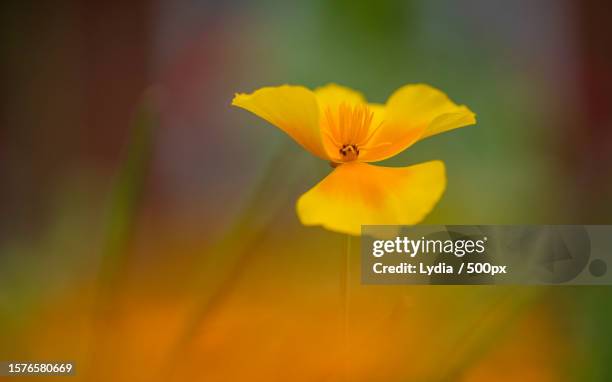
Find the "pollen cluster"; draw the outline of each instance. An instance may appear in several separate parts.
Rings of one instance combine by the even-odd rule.
[[[357,145],[355,144],[343,144],[341,148],[339,150],[340,155],[346,160],[349,161],[357,159],[359,155],[359,149]]]

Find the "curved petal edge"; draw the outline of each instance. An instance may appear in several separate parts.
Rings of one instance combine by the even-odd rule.
[[[319,108],[315,94],[310,90],[302,86],[283,85],[275,87],[263,87],[250,94],[239,93],[235,95],[232,101],[232,105],[245,109],[274,125],[285,132],[304,148],[313,154],[323,159],[328,159],[327,155],[323,146],[319,124]]]
[[[347,163],[339,166],[319,183],[299,198],[296,204],[296,210],[301,223],[308,226],[319,225],[329,230],[357,236],[361,234],[361,225],[412,225],[422,221],[438,202],[446,187],[445,165],[440,161],[431,161],[411,166],[400,168],[385,167],[356,162]]]

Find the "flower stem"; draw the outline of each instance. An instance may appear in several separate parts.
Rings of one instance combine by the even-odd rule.
[[[347,234],[346,237],[346,245],[344,257],[344,267],[341,278],[341,296],[342,300],[343,326],[344,357],[345,380],[349,381],[350,369],[350,352],[349,329],[349,312],[350,290],[350,266],[351,244],[351,236]]]

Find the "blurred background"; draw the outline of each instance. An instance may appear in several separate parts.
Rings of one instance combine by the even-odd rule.
[[[258,1],[136,1],[4,1],[0,6],[0,73],[2,77],[0,149],[0,360],[75,360],[78,380],[89,381],[260,381],[612,381],[612,293],[609,287],[360,286],[357,241],[352,245],[347,337],[344,333],[342,287],[346,237],[318,228],[300,226],[295,213],[295,200],[331,170],[328,164],[309,155],[281,132],[251,114],[229,106],[234,93],[286,83],[316,87],[333,81],[362,91],[371,101],[384,102],[390,93],[405,83],[425,82],[444,90],[454,101],[467,105],[478,114],[478,125],[453,131],[421,142],[385,164],[399,167],[440,158],[447,164],[448,189],[424,224],[612,224],[612,13],[604,0],[485,1],[318,0],[302,2]]]

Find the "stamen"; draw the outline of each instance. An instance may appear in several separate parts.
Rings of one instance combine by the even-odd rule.
[[[344,144],[339,150],[339,152],[342,158],[346,161],[351,161],[356,159],[359,155],[359,149],[356,145],[352,144]]]
[[[342,141],[346,142],[347,140],[347,131],[348,129],[345,122],[346,118],[347,110],[348,108],[345,103],[341,103],[339,107],[339,127]]]
[[[352,161],[358,158],[360,151],[363,147],[376,132],[381,124],[371,131],[370,126],[375,115],[366,104],[360,104],[353,106],[346,103],[340,103],[337,110],[327,107],[324,112],[326,128],[322,129],[324,135],[331,143],[337,147],[342,161]]]
[[[374,116],[373,112],[366,108],[366,111],[362,125],[362,130],[361,128],[360,133],[359,137],[360,137],[364,134],[367,134],[369,128],[372,122]],[[363,141],[363,139],[360,140]]]
[[[328,138],[329,138],[334,145],[340,147],[338,146],[342,146],[341,145],[334,137],[332,133],[326,130],[323,130],[323,134]]]
[[[325,114],[327,119],[329,130],[331,130],[329,133],[332,135],[337,137],[339,134],[339,132],[335,123],[333,114],[329,108],[325,109]],[[336,140],[333,141],[337,142]]]
[[[382,121],[370,132],[369,132],[365,139],[364,139],[359,143],[364,144],[370,141],[371,139],[380,128],[383,125],[384,121]]]

